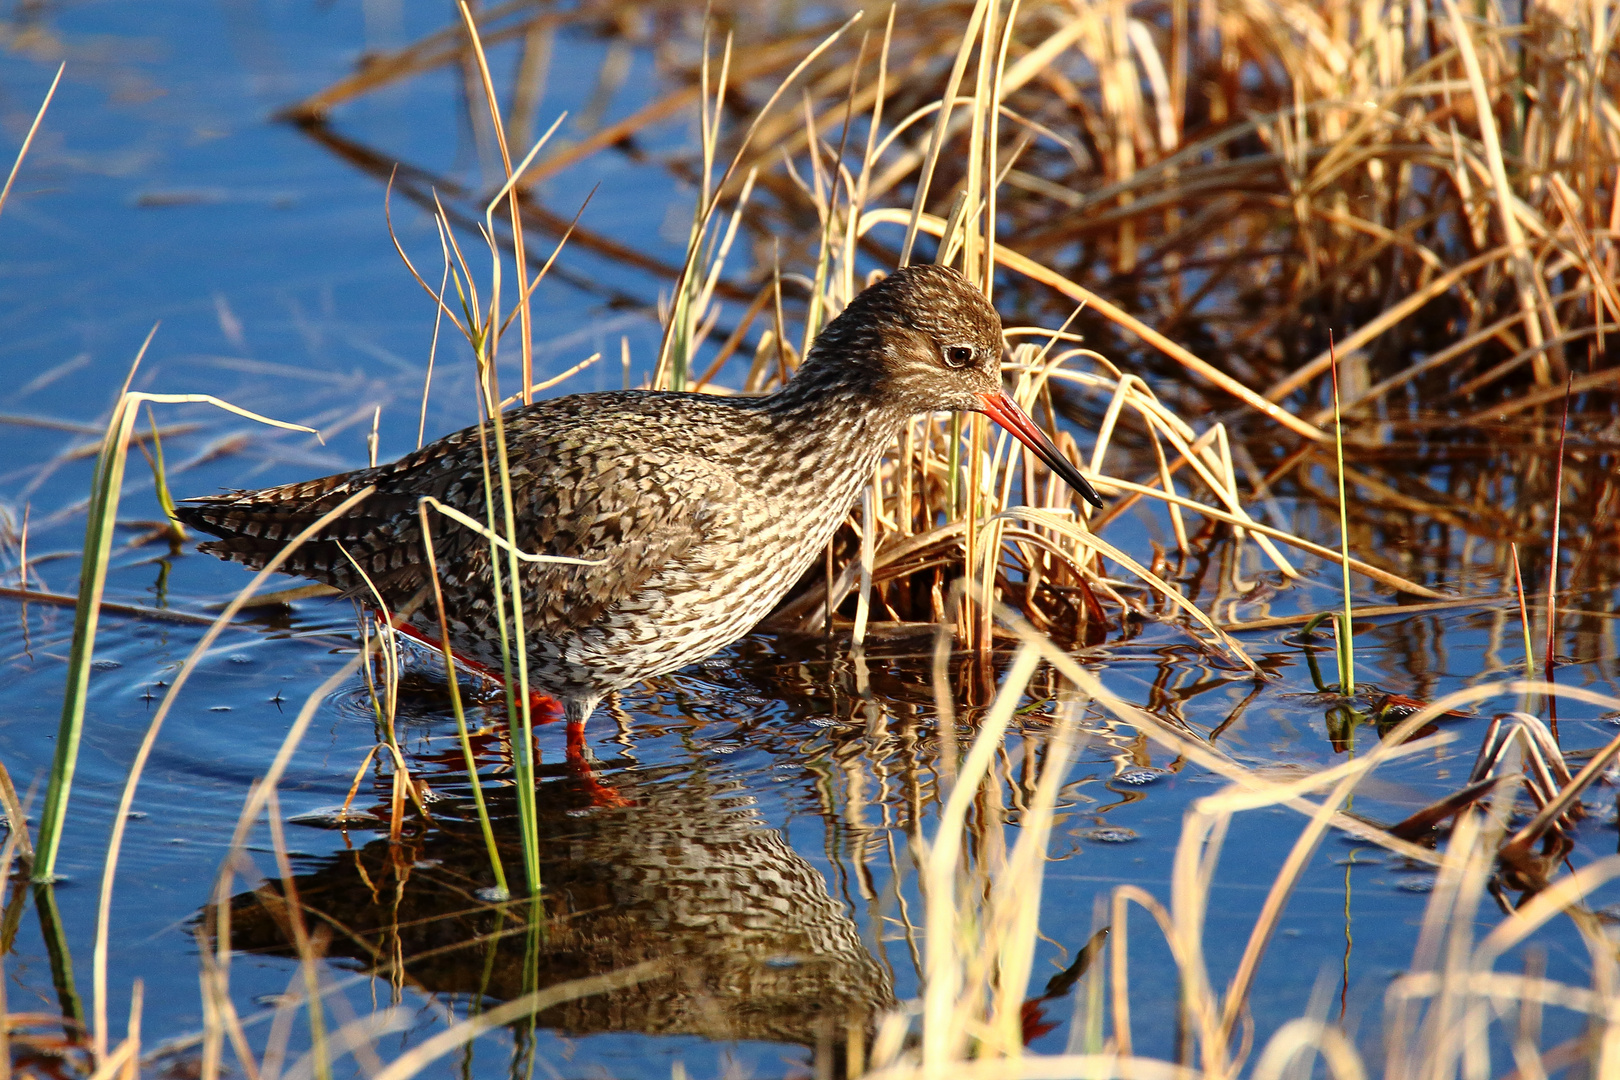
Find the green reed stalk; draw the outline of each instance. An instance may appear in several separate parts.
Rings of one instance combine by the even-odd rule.
[[[525,855],[526,879],[531,895],[538,895],[541,887],[534,785],[534,764],[533,725],[528,670],[525,625],[522,597],[522,582],[516,549],[519,539],[515,522],[515,510],[511,492],[510,467],[502,414],[497,410],[493,417],[500,484],[500,490],[506,537],[510,545],[507,549],[507,576],[511,591],[512,624],[517,675],[516,703],[522,739],[522,748],[514,753],[514,760],[519,766],[519,805]]]
[[[53,984],[63,1016],[73,1020],[83,1027],[87,1026],[82,1000],[76,988],[71,954],[52,884],[35,880],[32,890],[47,951]]]
[[[495,437],[495,471],[492,475],[488,438],[480,422],[480,444],[485,492],[486,519],[489,531],[492,584],[501,648],[502,672],[508,718],[508,731],[515,772],[520,831],[524,853],[526,886],[531,895],[537,895],[541,887],[534,792],[534,768],[531,706],[529,694],[526,641],[522,618],[522,589],[516,553],[517,539],[509,463],[495,362],[499,279],[499,253],[493,252],[495,278],[489,318],[480,333],[480,383],[484,396],[483,405]],[[498,539],[502,535],[496,519],[496,477],[499,482],[499,499],[508,552],[506,578],[503,584]],[[511,605],[509,630],[507,603]]]
[[[495,478],[492,474],[486,417],[496,434],[496,454],[508,544],[515,548],[515,530],[498,381],[495,367],[501,323],[499,316],[501,256],[493,241],[493,220],[487,213],[484,234],[491,246],[491,297],[485,319],[472,276],[442,208],[438,207],[442,237],[455,257],[457,272],[451,275],[467,322],[464,332],[474,352],[480,397],[478,428],[492,590],[500,648],[502,677],[517,788],[520,830],[524,844],[526,883],[532,893],[540,888],[533,782],[532,724],[529,709],[525,639],[520,630],[521,592],[514,553],[508,561],[519,664],[518,679],[514,686],[512,655],[513,635],[509,630],[500,554],[501,532],[497,524]],[[491,112],[499,133],[501,123],[498,112]],[[469,31],[476,38],[476,28],[469,21]]]
[[[128,386],[158,327],[154,326],[141,346],[107,428],[93,474],[74,627],[63,705],[36,846],[33,881],[52,881],[82,733],[94,647],[126,461],[129,435],[136,416]]]
[[[472,788],[480,825],[494,876],[503,901],[510,893],[493,833],[465,720],[442,593],[438,577],[431,526],[426,503],[419,503],[418,513],[422,524],[424,546],[440,630],[440,641],[453,711],[468,778]]]
[[[526,884],[532,893],[540,887],[533,792],[532,755],[525,662],[520,687],[514,687],[512,664],[512,637],[509,630],[500,555],[500,531],[497,524],[495,478],[491,465],[487,420],[496,428],[503,501],[510,514],[509,471],[505,466],[504,439],[498,384],[494,367],[495,343],[498,338],[499,252],[491,246],[495,297],[491,302],[489,319],[483,320],[474,282],[442,208],[438,208],[442,239],[456,258],[456,272],[451,275],[467,322],[463,331],[473,349],[477,367],[479,451],[484,494],[485,536],[489,546],[492,597],[500,646],[502,682],[508,717],[508,732],[514,763],[520,830],[524,847]],[[521,591],[514,573],[512,592],[514,604],[521,605]],[[492,227],[484,235],[493,236]]]
[[[1340,393],[1335,352],[1330,330],[1330,369],[1333,399],[1335,444],[1337,469],[1339,514],[1341,535],[1341,553],[1343,613],[1338,635],[1336,652],[1339,670],[1339,693],[1345,696],[1353,696],[1355,690],[1352,618],[1352,605],[1348,527]]]
[[[44,883],[53,880],[67,803],[70,795],[81,738],[96,634],[125,459],[111,447],[111,429],[93,478],[77,604],[62,711],[39,830],[33,880]]]
[[[493,375],[486,357],[479,362],[484,403],[480,421],[480,445],[490,557],[491,582],[500,648],[502,678],[508,721],[508,738],[513,759],[521,839],[523,844],[526,886],[533,896],[540,888],[536,813],[534,798],[532,720],[529,710],[526,659],[520,638],[518,654],[524,658],[519,680],[514,681],[512,635],[508,627],[507,596],[501,567],[496,510],[495,472],[491,468],[488,436],[484,428],[484,414],[497,432],[496,466],[502,485],[501,500],[510,510],[510,475],[504,452],[504,426],[500,418],[498,390],[491,386]],[[521,608],[521,588],[513,566],[509,566],[512,605]]]
[[[149,404],[147,413],[151,434],[152,449],[149,458],[153,472],[156,495],[167,519],[172,539],[176,542],[184,542],[187,535],[177,513],[167,479],[165,462],[158,425]]]

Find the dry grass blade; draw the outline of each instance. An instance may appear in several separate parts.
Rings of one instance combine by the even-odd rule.
[[[1078,528],[1057,515],[1025,507],[1015,507],[1005,512],[1003,517],[1027,520],[1043,526],[1080,544],[1091,548],[1123,567],[1152,586],[1157,594],[1165,597],[1186,613],[1199,625],[1210,631],[1224,648],[1253,671],[1259,674],[1259,668],[1239,643],[1217,625],[1211,618],[1168,583],[1122,551],[1091,533]]]
[[[1584,792],[1620,754],[1620,736],[1616,736],[1595,755],[1580,772],[1562,786],[1555,798],[1550,801],[1528,822],[1518,830],[1502,850],[1502,857],[1509,862],[1523,856],[1552,827],[1555,822],[1572,808]]]
[[[138,784],[161,728],[192,673],[225,628],[243,608],[256,590],[290,558],[302,545],[368,498],[375,489],[367,487],[354,494],[294,536],[225,607],[182,663],[147,727],[147,731],[129,768],[105,854],[98,906],[96,942],[93,957],[93,1029],[98,1059],[106,1053],[106,988],[112,895],[124,835]]]
[[[997,263],[1053,289],[1070,299],[1084,304],[1155,347],[1191,371],[1238,398],[1267,417],[1313,441],[1326,441],[1327,435],[1316,427],[1264,398],[1091,290],[1061,277],[1032,259],[1004,247],[998,247],[994,255]],[[900,223],[906,220],[899,210],[872,210],[863,215],[860,232],[864,235],[871,226],[884,223]],[[935,236],[944,235],[944,222],[931,215],[923,214],[918,217],[919,227]]]
[[[1507,175],[1491,95],[1487,89],[1472,34],[1455,0],[1442,0],[1464,67],[1468,83],[1480,121],[1480,131],[1504,233],[1511,251],[1512,268],[1517,283],[1520,303],[1525,315],[1524,324],[1532,345],[1540,345],[1543,335],[1540,307],[1533,279],[1534,271],[1515,205],[1516,197]],[[1537,356],[1538,382],[1545,382],[1547,363],[1545,356]]]
[[[1241,518],[1183,496],[1167,494],[1161,490],[1117,479],[1102,479],[1103,487],[1127,491],[1197,511],[1206,516],[1278,540],[1309,554],[1338,562],[1339,552],[1296,535],[1250,519]],[[1406,594],[1446,603],[1445,594],[1411,581],[1380,567],[1352,558],[1349,563],[1352,570],[1368,579]],[[1487,602],[1491,598],[1470,598],[1456,603],[1466,606]],[[1372,613],[1373,608],[1362,608],[1363,616]],[[1259,621],[1244,627],[1263,628]],[[1300,616],[1293,621],[1302,621],[1310,616]]]
[[[608,974],[576,979],[532,992],[490,1008],[424,1040],[390,1063],[370,1080],[408,1080],[438,1059],[475,1039],[483,1033],[570,1001],[636,985],[666,974],[670,968],[667,960],[649,960]]]
[[[2,212],[25,158],[40,127],[65,70],[65,61],[59,67],[21,144],[5,183],[0,189],[0,212]]]

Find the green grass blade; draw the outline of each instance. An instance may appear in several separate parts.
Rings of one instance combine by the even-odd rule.
[[[151,434],[152,449],[150,459],[153,471],[156,495],[168,521],[173,540],[183,543],[187,535],[177,513],[174,501],[167,481],[166,468],[158,426],[149,403],[147,413]]]
[[[70,796],[83,724],[95,641],[119,499],[126,461],[128,433],[135,417],[128,395],[117,404],[104,441],[93,481],[66,684],[54,756],[39,829],[33,878],[37,883],[53,880],[66,808]]]
[[[1337,469],[1343,604],[1344,608],[1337,638],[1337,652],[1339,671],[1339,692],[1346,696],[1353,696],[1355,689],[1351,582],[1348,528],[1340,394],[1336,360],[1330,331],[1330,366],[1334,413],[1334,429]]]
[[[36,883],[32,889],[50,965],[53,984],[63,1016],[78,1022],[81,1027],[86,1026],[86,1019],[81,998],[75,986],[72,960],[66,934],[54,895],[54,889],[49,883]]]

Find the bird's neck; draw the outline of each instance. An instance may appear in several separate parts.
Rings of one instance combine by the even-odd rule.
[[[900,432],[910,415],[905,407],[884,400],[860,380],[837,377],[846,372],[819,370],[808,362],[779,392],[759,400],[759,409],[769,417],[773,438],[781,443],[784,451],[776,461],[789,472],[822,477],[826,482],[835,477],[847,479],[850,498]],[[827,492],[831,498],[843,498],[842,483],[839,490]]]

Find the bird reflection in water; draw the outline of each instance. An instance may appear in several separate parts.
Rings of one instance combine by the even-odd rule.
[[[657,959],[668,964],[663,973],[638,984],[565,1002],[538,1013],[537,1025],[571,1036],[610,1032],[698,1036],[719,1042],[758,1041],[800,1044],[841,1059],[850,1040],[865,1042],[884,1013],[895,1007],[891,978],[866,947],[846,907],[829,894],[827,882],[776,830],[767,827],[741,782],[702,767],[668,766],[617,772],[612,778],[625,803],[591,807],[588,795],[568,780],[540,783],[537,790],[544,915],[540,933],[531,933],[529,902],[487,903],[478,896],[493,880],[465,785],[458,791],[443,772],[435,826],[399,845],[381,839],[317,861],[293,879],[307,925],[331,928],[324,954],[419,991],[488,1003]],[[281,881],[271,881],[231,899],[231,945],[239,951],[296,956]],[[498,841],[508,867],[522,864],[512,788],[485,783]]]

